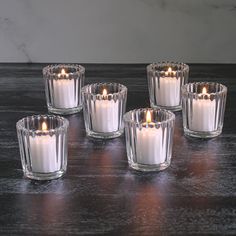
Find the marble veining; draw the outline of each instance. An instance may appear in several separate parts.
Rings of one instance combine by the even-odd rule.
[[[77,0],[66,1],[62,0],[39,1],[33,0],[10,0],[1,2],[0,15],[0,62],[58,62],[111,63],[146,63],[154,61],[167,60],[204,63],[236,63],[236,50],[234,46],[236,39],[236,31],[232,30],[236,21],[236,4],[234,0],[181,0],[177,1],[169,0],[132,0],[128,1],[104,0],[97,1]]]
[[[7,38],[18,51],[22,53],[20,54],[24,56],[23,57],[28,63],[32,62],[32,61],[29,54],[27,49],[26,42],[27,42],[22,34],[22,32],[20,32],[17,26],[14,22],[14,21],[9,18],[6,18],[0,17],[0,32],[1,30],[3,35],[7,37]]]

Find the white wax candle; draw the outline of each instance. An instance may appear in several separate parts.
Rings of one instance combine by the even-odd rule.
[[[78,81],[74,82],[74,80],[66,79],[62,79],[58,80],[53,80],[53,86],[54,92],[53,96],[54,106],[57,108],[70,108],[77,107],[78,105],[78,87],[77,85]]]
[[[105,88],[103,91],[103,99],[101,100],[97,100],[95,101],[95,105],[92,104],[92,112],[91,116],[92,120],[92,127],[93,131],[98,132],[113,132],[118,130],[119,122],[119,108],[118,101],[115,102],[114,100],[108,100],[107,91]]]
[[[119,110],[118,101],[108,100],[96,100],[95,105],[96,106],[92,106],[92,115],[91,113],[92,119],[92,127],[94,131],[99,132],[113,132],[118,130],[119,122]]]
[[[64,69],[62,69],[61,73],[58,74],[59,79],[57,79],[53,80],[53,96],[54,106],[57,108],[70,108],[77,107],[78,105],[78,81],[73,79],[68,79],[69,75],[70,74],[66,73]]]
[[[137,163],[142,164],[150,165],[159,164],[165,162],[166,156],[166,134],[165,130],[164,133],[161,128],[154,128],[155,124],[151,122],[151,114],[149,110],[146,115],[146,123],[141,124],[143,125],[142,129],[136,128],[137,141],[136,142],[136,147]]]
[[[190,122],[189,126],[191,130],[196,131],[214,131],[215,129],[215,120],[216,104],[215,100],[205,99],[194,99],[192,102],[192,120],[190,117]]]
[[[137,135],[136,149],[137,159],[137,163],[142,164],[149,165],[160,164],[164,162],[165,162],[166,156],[166,150],[165,137],[163,137],[163,135],[165,136],[165,132],[163,132],[161,128],[157,128],[159,129],[148,127],[149,128],[144,127],[140,130],[139,128],[136,129]]]
[[[158,105],[165,106],[176,106],[180,105],[180,93],[181,83],[181,79],[175,76],[176,72],[172,72],[171,68],[169,68],[167,72],[165,72],[166,77],[160,77],[159,80],[159,87],[156,87],[156,98]],[[169,76],[167,76],[171,74],[173,75],[173,77]]]
[[[58,171],[60,168],[61,164],[57,157],[56,144],[56,137],[55,135],[49,136],[51,135],[45,135],[37,136],[37,135],[33,137],[29,136],[29,149],[31,157],[31,162],[32,170],[33,172],[46,173]],[[60,153],[58,153],[58,156],[60,156]]]

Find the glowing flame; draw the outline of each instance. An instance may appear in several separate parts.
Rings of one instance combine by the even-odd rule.
[[[165,75],[167,76],[173,74],[171,73],[175,74],[175,72],[173,72],[171,67],[170,66],[166,72],[165,70]]]
[[[58,74],[59,79],[62,75],[63,76],[69,77],[69,76],[68,72],[67,74],[64,68],[63,70],[62,68],[61,73]]]
[[[107,90],[105,89],[103,89],[103,93],[102,94],[103,96],[107,96]]]
[[[43,122],[42,125],[42,131],[46,131],[47,130],[47,126],[46,122]]]
[[[203,87],[202,92],[202,94],[206,94],[207,92],[207,91],[206,87]]]
[[[62,69],[61,71],[61,75],[66,75],[65,69]]]
[[[149,123],[151,122],[151,114],[149,110],[146,115],[146,122]]]

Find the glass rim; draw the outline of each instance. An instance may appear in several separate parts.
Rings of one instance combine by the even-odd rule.
[[[71,68],[75,69],[75,72],[71,72],[67,74],[72,75],[78,75],[78,76],[83,73],[85,72],[85,67],[82,66],[78,64],[51,64],[49,65],[48,65],[42,69],[43,75],[45,76],[49,76],[49,75],[53,77],[55,76],[56,78],[61,79],[59,78],[58,77],[58,73],[52,72],[50,71],[52,70],[58,68],[56,67]]]
[[[159,108],[136,108],[138,109],[134,109],[129,111],[124,114],[123,119],[125,123],[134,124],[138,125],[142,122],[138,122],[134,120],[132,120],[129,116],[130,114],[140,111],[159,111],[169,115],[170,117],[167,119],[163,121],[153,122],[151,123],[154,123],[158,125],[163,124],[170,123],[170,122],[175,120],[175,114],[172,112],[168,110]]]
[[[182,68],[180,69],[175,70],[175,72],[182,72],[189,71],[189,65],[185,64],[187,63],[179,62],[167,61],[163,61],[161,62],[154,62],[146,66],[147,70],[148,71],[165,72],[165,71],[157,69],[156,67],[165,66],[169,64],[175,66],[179,66]]]
[[[119,92],[109,93],[108,92],[107,96],[111,95],[115,95],[122,94],[126,93],[128,89],[127,88],[125,85],[115,82],[100,82],[96,83],[88,84],[82,87],[81,89],[81,93],[83,94],[87,94],[95,96],[98,95],[102,95],[100,94],[87,91],[87,87],[88,88],[92,86],[107,85],[113,85],[115,84],[121,87],[121,90]]]
[[[25,132],[33,134],[42,134],[55,133],[59,131],[64,130],[69,127],[69,122],[66,118],[56,115],[52,115],[46,114],[44,115],[41,114],[37,115],[33,115],[24,117],[17,121],[16,126],[17,130],[23,130]],[[58,119],[62,121],[62,125],[53,129],[49,129],[44,131],[38,130],[34,130],[26,128],[23,124],[25,120],[30,119],[34,119],[45,118],[45,117],[49,118]]]
[[[212,92],[208,94],[217,95],[222,94],[227,92],[227,87],[224,85],[220,83],[216,82],[190,82],[192,83],[188,83],[182,86],[181,89],[182,93],[185,94],[197,95],[200,93],[188,91],[188,87],[191,85],[204,85],[208,84],[213,85],[219,85],[221,89],[217,92]]]

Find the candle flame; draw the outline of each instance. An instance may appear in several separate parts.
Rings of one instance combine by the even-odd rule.
[[[42,131],[46,131],[47,130],[47,126],[46,122],[43,122],[42,125]]]
[[[103,93],[102,94],[103,96],[107,96],[107,90],[105,89],[103,89]]]
[[[165,76],[168,76],[172,74],[172,73],[175,74],[175,72],[173,72],[171,67],[170,66],[166,72],[165,70]]]
[[[206,94],[207,92],[207,91],[206,87],[203,87],[202,92],[202,94]]]
[[[69,75],[70,74],[66,73],[65,69],[62,69],[60,74],[59,72],[58,75],[59,79],[61,76],[66,76],[68,79]]]
[[[151,122],[151,115],[150,111],[147,111],[146,118],[146,122],[149,123]]]
[[[61,75],[65,75],[66,74],[65,69],[62,69],[61,71]]]

